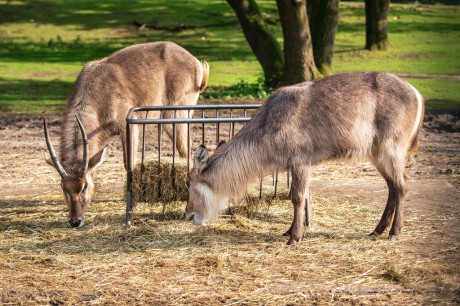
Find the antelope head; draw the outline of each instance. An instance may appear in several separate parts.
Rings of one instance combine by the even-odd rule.
[[[209,155],[207,148],[202,144],[196,151],[193,162],[194,162],[193,169],[189,174],[186,181],[186,186],[189,191],[189,196],[186,208],[185,215],[186,220],[193,220],[193,223],[197,225],[203,225],[208,221],[214,219],[224,211],[228,203],[228,197],[217,194],[213,189],[212,186],[207,179],[205,172]]]
[[[49,154],[49,156],[45,155],[45,159],[47,163],[55,168],[61,177],[61,187],[64,194],[64,198],[68,208],[69,214],[69,219],[68,223],[70,227],[82,227],[84,224],[84,215],[87,208],[90,204],[94,189],[93,177],[95,170],[103,161],[106,149],[105,147],[89,159],[88,156],[88,139],[84,128],[79,118],[76,116],[82,137],[83,150],[81,164],[77,170],[71,173],[66,170],[57,157],[54,149],[51,143],[45,119],[43,121],[45,138]],[[78,156],[76,151],[72,156],[76,160],[68,161],[74,164],[78,163]]]

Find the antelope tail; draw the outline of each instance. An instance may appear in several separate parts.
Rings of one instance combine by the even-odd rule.
[[[209,72],[210,68],[209,63],[208,63],[205,61],[201,61],[201,63],[203,71],[201,83],[200,88],[200,92],[203,92],[206,88],[208,83],[209,77]]]

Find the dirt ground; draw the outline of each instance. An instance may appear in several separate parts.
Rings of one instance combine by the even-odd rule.
[[[410,195],[406,205],[405,216],[410,228],[414,216],[421,220],[424,230],[423,239],[417,236],[417,228],[412,228],[412,237],[405,236],[398,244],[400,250],[406,254],[407,258],[418,258],[422,262],[437,254],[442,254],[439,271],[435,273],[438,280],[430,286],[424,286],[415,302],[422,303],[440,302],[446,304],[460,303],[460,291],[459,287],[460,275],[460,188],[460,119],[449,115],[427,115],[421,138],[420,150],[409,165],[410,181]],[[41,116],[0,114],[0,218],[2,239],[7,239],[10,228],[6,222],[11,219],[11,214],[20,214],[30,209],[33,203],[54,202],[57,222],[64,224],[64,210],[59,185],[59,178],[56,172],[44,162],[42,150],[46,147],[43,136]],[[382,210],[387,194],[387,189],[383,181],[373,167],[368,164],[350,165],[339,163],[331,163],[317,167],[312,185],[314,196],[336,198],[343,194],[353,194],[364,202],[377,203]],[[98,173],[96,180],[96,192],[93,207],[109,199],[118,201],[122,211],[125,179],[120,142],[114,141],[110,148],[108,156]],[[15,299],[15,288],[4,286],[8,273],[0,272],[0,294],[3,298],[2,302],[14,303],[22,299]],[[60,116],[47,116],[52,140],[57,147],[59,134]],[[373,303],[367,298],[359,298],[371,292],[350,290],[346,292],[354,298],[341,300],[352,304]],[[11,250],[7,247],[0,247],[0,257],[9,258]],[[316,203],[313,203],[313,223],[315,227],[315,213]],[[2,270],[7,271],[12,266],[2,266]],[[303,244],[314,238],[307,236]],[[346,294],[338,289],[335,294]],[[394,291],[401,295],[405,290]],[[368,224],[370,231],[375,224]]]

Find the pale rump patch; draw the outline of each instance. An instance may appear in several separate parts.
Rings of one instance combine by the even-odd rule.
[[[413,138],[416,133],[420,124],[421,120],[422,106],[423,102],[423,98],[419,91],[410,84],[406,82],[411,88],[414,92],[417,98],[417,111],[416,120],[413,128],[410,135],[411,135]]]
[[[198,65],[196,66],[199,68],[199,72],[197,80],[198,83],[197,84],[199,88],[201,88],[203,80],[203,75],[204,71],[202,62],[195,58],[195,62],[196,61]]]

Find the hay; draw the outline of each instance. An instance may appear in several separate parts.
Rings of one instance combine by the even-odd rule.
[[[133,180],[132,187],[134,202],[145,202],[150,204],[161,203],[167,203],[179,201],[187,201],[188,197],[188,191],[186,188],[185,183],[188,172],[187,161],[184,159],[175,159],[174,168],[172,162],[172,158],[164,156],[159,164],[158,161],[149,161],[143,164],[139,164],[133,171]],[[248,186],[245,197],[236,203],[232,203],[231,214],[242,213],[249,218],[260,211],[268,211],[271,205],[278,201],[290,199],[290,193],[288,188],[279,182],[275,193],[275,187],[272,182],[274,176],[270,175],[263,178],[262,190],[260,190],[260,180],[257,180]]]
[[[133,198],[135,202],[146,202],[151,204],[160,203],[167,203],[177,201],[186,201],[188,197],[188,192],[185,185],[186,178],[188,173],[187,162],[185,159],[176,158],[173,167],[172,158],[162,158],[160,163],[157,161],[150,161],[143,164],[145,165],[139,164],[133,171],[133,182],[132,184]]]

